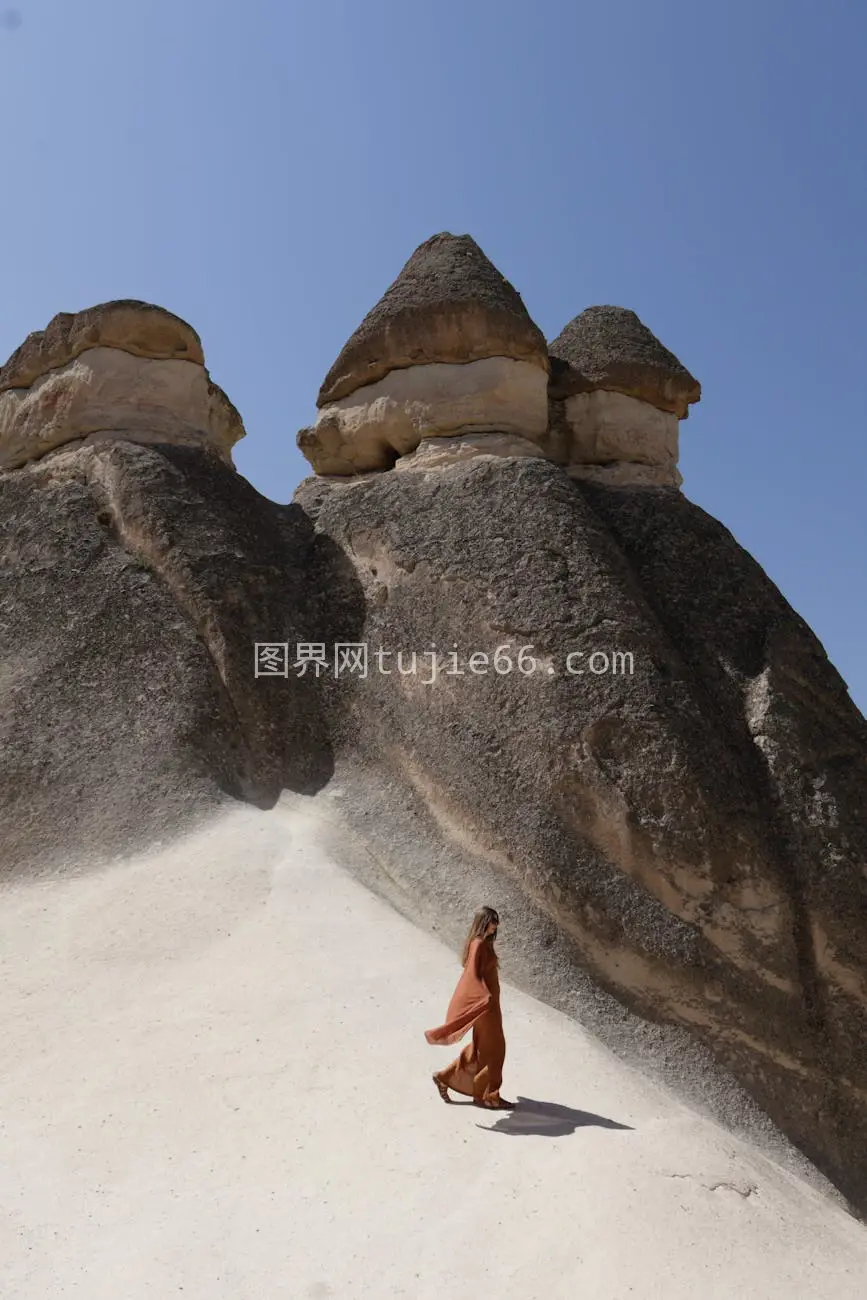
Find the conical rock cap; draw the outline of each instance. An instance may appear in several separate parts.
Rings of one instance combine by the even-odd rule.
[[[635,312],[621,307],[604,305],[589,307],[573,319],[549,346],[552,368],[551,397],[564,398],[576,393],[601,389],[620,392],[647,402],[661,410],[676,413],[679,419],[687,418],[689,405],[700,400],[701,385],[681,363],[642,322]]]
[[[547,350],[543,334],[532,321],[518,292],[497,270],[471,236],[440,233],[420,244],[389,288],[348,340],[323,382],[317,403],[320,408],[379,380],[392,370],[434,363],[465,363],[496,356],[532,362],[548,370]]]

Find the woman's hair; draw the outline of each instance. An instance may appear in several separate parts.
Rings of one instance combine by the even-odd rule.
[[[471,943],[475,939],[484,937],[490,923],[499,924],[499,916],[495,909],[486,906],[477,911],[472,922],[463,948],[461,960],[462,965],[466,965]]]

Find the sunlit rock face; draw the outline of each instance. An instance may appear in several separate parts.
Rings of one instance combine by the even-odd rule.
[[[434,470],[470,454],[466,437],[473,437],[473,454],[503,455],[509,438],[517,449],[530,442],[575,479],[613,486],[679,487],[678,422],[700,395],[700,385],[631,310],[615,307],[590,307],[572,320],[548,348],[517,294],[470,237],[441,234],[423,243],[344,347],[319,390],[317,422],[298,433],[298,446],[318,474],[344,477],[401,467],[403,458],[412,457],[412,468]],[[443,450],[416,455],[420,444],[442,438]],[[462,440],[450,449],[448,439]]]
[[[417,248],[393,283],[348,340],[322,384],[317,403],[320,408],[384,377],[393,370],[435,363],[466,363],[497,356],[529,361],[548,373],[545,339],[530,318],[519,294],[494,266],[471,237],[441,233],[430,238]]]
[[[423,440],[481,433],[508,434],[541,441],[547,426],[547,375],[539,366],[505,357],[493,357],[463,365],[436,363],[395,371],[375,384],[360,388],[322,410],[313,429],[303,434],[299,445],[321,474],[342,474],[390,468],[397,458],[413,452]]]
[[[546,458],[539,445],[521,436],[507,433],[482,433],[466,434],[440,438],[426,438],[418,446],[415,451],[400,458],[395,465],[395,470],[399,472],[438,469],[481,456]]]
[[[701,386],[681,363],[629,309],[613,306],[593,306],[585,309],[568,324],[550,345],[552,364],[552,396],[561,399],[580,392],[591,392],[599,389],[623,393],[675,414],[680,419],[688,418],[688,406],[700,400]]]
[[[573,395],[563,401],[563,417],[569,433],[567,472],[573,478],[617,485],[681,486],[682,478],[678,469],[678,416],[640,400],[614,391],[597,390]]]
[[[0,469],[15,469],[62,447],[108,441],[172,444],[209,449],[230,465],[232,446],[245,435],[241,419],[231,402],[209,377],[198,336],[189,325],[168,312],[146,303],[119,301],[54,318],[45,331],[33,333],[0,370]]]

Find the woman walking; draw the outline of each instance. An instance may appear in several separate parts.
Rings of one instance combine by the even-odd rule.
[[[426,1040],[433,1045],[448,1045],[458,1042],[472,1027],[472,1040],[447,1068],[434,1074],[433,1080],[443,1101],[449,1102],[448,1089],[472,1097],[474,1104],[490,1109],[511,1109],[514,1105],[499,1096],[506,1047],[501,1016],[497,956],[493,946],[498,930],[499,918],[495,909],[484,907],[475,914],[462,953],[463,971],[449,1006],[445,1024],[425,1033]]]

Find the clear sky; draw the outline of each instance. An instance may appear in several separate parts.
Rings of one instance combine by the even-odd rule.
[[[439,230],[472,234],[519,292],[549,339],[585,305],[608,302],[633,308],[703,383],[703,400],[680,430],[686,493],[729,526],[816,631],[862,708],[867,706],[865,563],[867,552],[867,403],[867,4],[860,0],[397,0],[0,0],[0,118],[3,128],[1,359],[54,314],[122,296],[154,301],[190,320],[203,338],[209,369],[240,409],[249,434],[235,455],[239,467],[264,494],[285,502],[306,470],[293,438],[313,414],[317,387],[342,344],[418,243]]]

